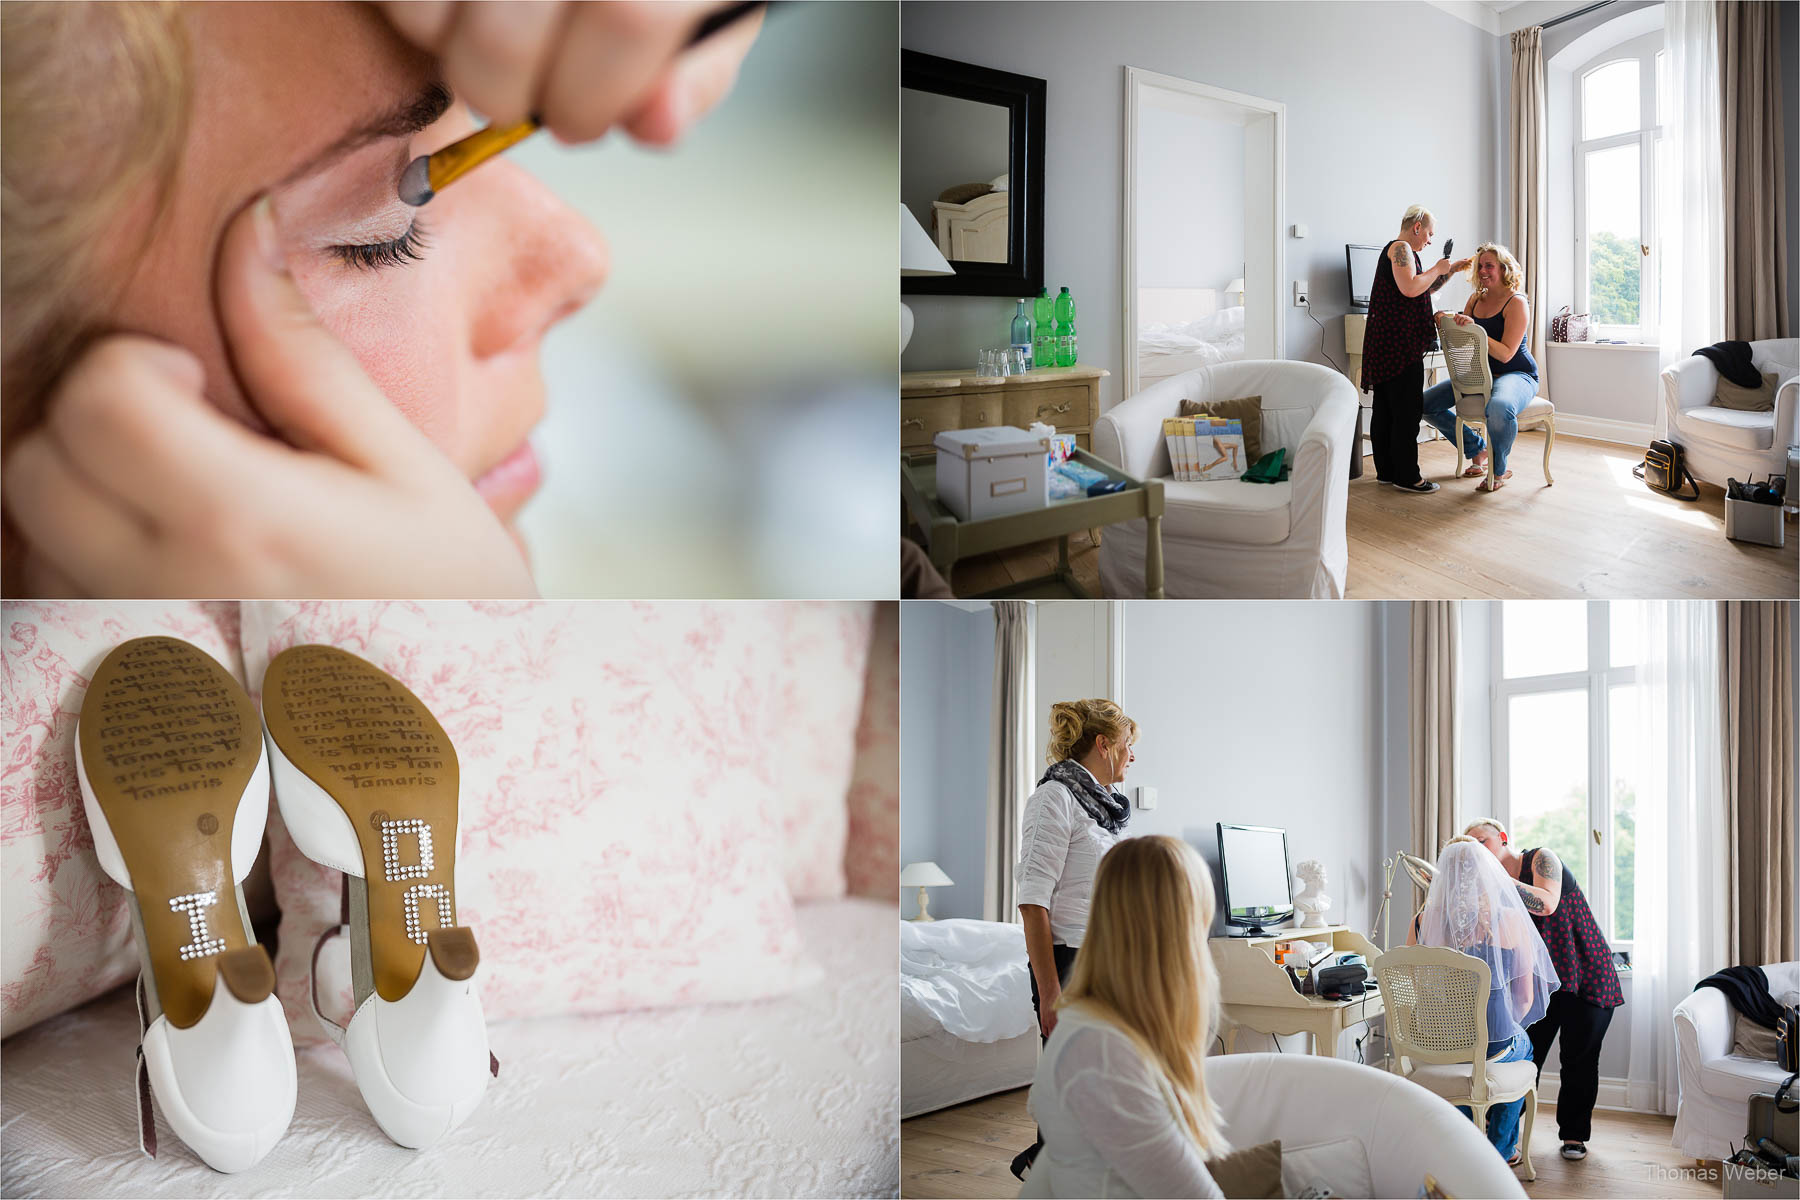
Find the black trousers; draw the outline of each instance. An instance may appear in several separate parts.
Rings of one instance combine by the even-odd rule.
[[[1598,1089],[1598,1066],[1603,1040],[1615,1010],[1596,1006],[1572,994],[1560,991],[1552,993],[1545,1017],[1528,1029],[1539,1077],[1554,1039],[1561,1033],[1561,1073],[1556,1112],[1561,1140],[1587,1142],[1591,1136],[1591,1120]]]
[[[1418,462],[1418,431],[1423,412],[1424,366],[1421,358],[1393,377],[1374,386],[1370,428],[1370,436],[1378,480],[1406,486],[1417,483],[1421,477]]]
[[[1056,944],[1053,947],[1054,963],[1060,985],[1066,986],[1079,948]],[[1042,1133],[1039,1129],[1036,1142],[1032,1146],[1015,1157],[1013,1167],[1014,1175],[1020,1175],[1033,1163],[1043,1144]],[[1048,1041],[1042,1033],[1042,1009],[1035,973],[1031,973],[1031,991],[1034,1014],[1038,1015],[1041,1041]]]

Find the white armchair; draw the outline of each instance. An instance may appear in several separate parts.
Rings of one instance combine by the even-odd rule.
[[[1787,446],[1800,443],[1800,338],[1751,341],[1752,363],[1759,373],[1775,373],[1778,387],[1774,410],[1766,413],[1746,412],[1711,405],[1719,378],[1717,368],[1706,358],[1690,355],[1661,372],[1669,439],[1682,445],[1689,469],[1698,478],[1723,488],[1728,478],[1760,478],[1785,472]]]
[[[1120,403],[1097,419],[1093,436],[1094,452],[1137,478],[1163,478],[1166,506],[1162,524],[1166,595],[1190,598],[1342,598],[1347,567],[1346,521],[1348,473],[1357,421],[1357,392],[1344,375],[1313,363],[1253,360],[1223,363],[1170,376]],[[1178,415],[1182,400],[1224,400],[1261,395],[1261,454],[1283,446],[1289,451],[1290,479],[1273,485],[1234,481],[1175,482],[1161,422]],[[1141,595],[1144,589],[1145,521],[1140,519],[1109,527],[1100,550],[1100,581],[1107,596]]]
[[[1678,1101],[1672,1141],[1681,1152],[1697,1159],[1726,1159],[1744,1141],[1748,1118],[1748,1097],[1757,1092],[1773,1093],[1787,1075],[1775,1063],[1733,1055],[1735,1011],[1722,991],[1711,987],[1695,990],[1674,1008]],[[1777,997],[1800,989],[1800,961],[1764,965],[1771,993]]]
[[[1327,1157],[1346,1174],[1326,1180],[1335,1195],[1416,1196],[1429,1172],[1449,1196],[1522,1197],[1526,1194],[1500,1155],[1481,1132],[1454,1107],[1418,1084],[1372,1067],[1325,1057],[1256,1053],[1208,1057],[1204,1070],[1209,1093],[1217,1100],[1231,1144],[1241,1148],[1280,1138],[1285,1157],[1310,1147],[1348,1140],[1360,1148],[1372,1188],[1364,1191],[1355,1172],[1363,1166],[1348,1146]]]

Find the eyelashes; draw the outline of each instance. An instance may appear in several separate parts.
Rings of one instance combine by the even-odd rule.
[[[401,266],[421,261],[429,244],[425,229],[416,216],[412,224],[402,236],[394,240],[369,244],[340,245],[331,247],[331,252],[345,265],[367,270],[375,270]]]

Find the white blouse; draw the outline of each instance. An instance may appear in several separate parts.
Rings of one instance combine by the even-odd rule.
[[[1078,948],[1084,939],[1095,873],[1102,856],[1119,840],[1119,835],[1108,832],[1088,815],[1065,784],[1047,780],[1028,797],[1024,811],[1020,858],[1016,880],[1016,903],[1044,906],[1049,912],[1054,942]]]
[[[1029,1098],[1029,1108],[1045,1140],[1020,1193],[1021,1197],[1223,1197],[1195,1141],[1179,1119],[1173,1092],[1161,1070],[1146,1060],[1125,1032],[1075,1006],[1063,1010],[1043,1052]]]

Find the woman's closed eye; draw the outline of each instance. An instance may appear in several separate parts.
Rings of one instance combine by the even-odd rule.
[[[362,269],[374,270],[405,265],[422,260],[429,243],[420,218],[414,217],[411,225],[399,238],[374,243],[337,245],[331,247],[331,252],[344,264]]]

